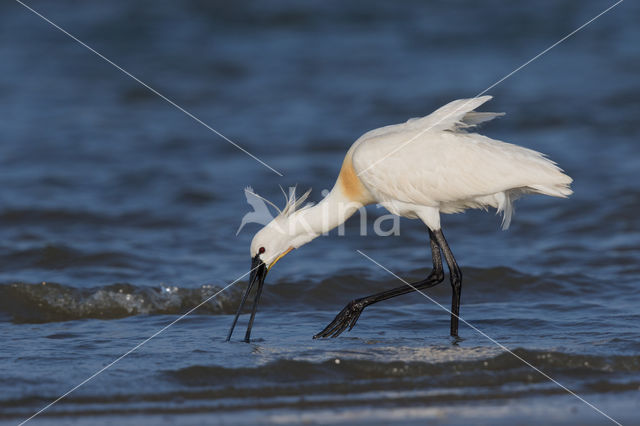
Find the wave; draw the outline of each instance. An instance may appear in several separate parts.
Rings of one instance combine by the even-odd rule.
[[[449,387],[498,385],[511,382],[523,382],[527,383],[548,382],[547,378],[537,373],[512,354],[503,352],[497,355],[483,356],[467,360],[424,362],[426,361],[397,361],[389,362],[360,359],[334,359],[318,362],[285,359],[277,360],[261,366],[245,368],[230,368],[219,366],[193,366],[165,372],[167,377],[186,386],[208,386],[214,383],[226,383],[237,382],[266,384],[272,382],[282,384],[289,382],[327,383],[336,380],[353,382],[377,380],[384,381],[410,379],[414,384],[426,379],[430,386],[436,387],[440,385]],[[554,351],[541,351],[518,348],[512,352],[541,370],[549,373],[560,372],[565,377],[574,377],[582,379],[589,377],[597,379],[594,385],[607,378],[608,373],[640,373],[640,357],[627,355],[605,356],[566,353]]]
[[[186,312],[220,290],[220,286],[204,285],[197,288],[182,288],[165,286],[155,287],[139,287],[124,283],[119,283],[106,286],[87,288],[79,288],[53,283],[44,282],[40,284],[17,283],[0,284],[0,312],[11,317],[12,321],[22,323],[36,323],[73,320],[89,318],[104,319],[112,319],[144,314],[178,314]],[[228,314],[233,312],[239,299],[239,289],[229,289],[199,308],[199,313],[220,314]]]
[[[182,287],[161,285],[156,287],[140,286],[124,283],[95,287],[77,287],[47,282],[38,284],[18,282],[0,285],[0,313],[8,315],[13,322],[35,323],[72,320],[88,318],[112,319],[138,315],[171,314],[182,314],[222,289],[224,285],[202,285],[198,287]],[[321,280],[291,280],[286,278],[274,283],[268,283],[260,303],[263,308],[275,307],[302,306],[332,310],[340,308],[351,299],[399,286],[393,278],[381,280],[369,278],[365,272],[352,271]],[[503,302],[521,298],[524,293],[536,293],[540,295],[577,294],[594,290],[591,280],[586,277],[572,276],[572,284],[565,284],[561,277],[537,277],[502,267],[482,269],[467,267],[465,294],[476,302]],[[216,315],[234,313],[246,284],[246,280],[226,290],[199,308],[198,313]],[[62,268],[69,251],[63,248],[51,248],[47,256],[38,255],[41,262],[53,263]],[[450,295],[450,287],[446,281],[428,292],[437,298]],[[406,304],[424,303],[423,298],[412,298],[408,296],[401,301]],[[408,279],[417,280],[426,272],[416,271],[409,273]],[[93,262],[96,255],[83,259],[88,263]],[[495,282],[508,282],[509,285],[496,286]],[[546,303],[540,297],[538,303]]]
[[[388,362],[357,359],[330,359],[320,362],[284,359],[249,368],[233,368],[211,365],[198,365],[160,372],[154,379],[167,383],[147,392],[120,388],[114,393],[72,394],[58,405],[58,411],[47,412],[46,416],[137,414],[159,414],[205,412],[242,412],[253,409],[322,409],[355,406],[433,406],[494,400],[512,401],[518,398],[530,399],[535,396],[566,395],[565,391],[508,353],[464,361],[433,362],[425,361],[406,362],[398,361]],[[573,390],[580,393],[636,391],[639,385],[640,359],[634,356],[592,356],[549,351],[537,351],[518,348],[513,352],[552,376],[572,383]],[[12,418],[29,413],[24,407],[38,407],[52,399],[50,395],[25,395],[17,397],[0,398],[1,417]]]

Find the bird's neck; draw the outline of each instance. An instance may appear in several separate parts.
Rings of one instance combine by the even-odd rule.
[[[306,243],[317,237],[330,231],[343,223],[360,208],[363,207],[363,203],[352,199],[346,195],[340,185],[336,185],[327,195],[324,199],[314,206],[307,208],[293,214],[290,219],[292,222],[293,234],[297,236],[296,247]]]
[[[374,201],[373,197],[361,182],[354,167],[352,158],[357,142],[349,150],[344,159],[339,175],[333,188],[322,201],[316,205],[293,214],[291,218],[294,230],[294,247],[298,247],[310,241],[319,236],[327,233],[336,227],[342,224],[360,208]]]

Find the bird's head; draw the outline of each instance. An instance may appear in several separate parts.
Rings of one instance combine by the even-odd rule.
[[[309,206],[301,207],[308,197],[311,191],[309,190],[300,197],[296,198],[295,193],[295,189],[291,189],[289,196],[285,195],[286,204],[283,210],[278,209],[278,215],[265,226],[255,234],[250,246],[250,253],[252,261],[258,261],[266,266],[267,270],[271,268],[275,263],[292,250],[306,243],[312,239],[308,229],[300,221],[297,213]]]
[[[248,287],[243,296],[227,339],[229,340],[239,315],[254,284],[259,284],[248,329],[244,340],[249,341],[250,332],[257,305],[267,273],[279,260],[295,248],[299,247],[313,239],[313,234],[299,231],[305,227],[296,226],[294,214],[307,207],[300,208],[309,195],[310,190],[296,199],[295,191],[291,191],[288,197],[285,193],[286,205],[273,220],[256,233],[250,245],[251,269]]]
[[[275,219],[256,233],[251,243],[250,250],[250,255],[253,263],[264,264],[267,270],[270,268],[279,260],[293,249],[293,239],[279,223]]]

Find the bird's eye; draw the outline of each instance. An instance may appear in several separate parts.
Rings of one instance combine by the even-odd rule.
[[[260,247],[258,251],[260,255],[261,254],[265,252],[265,248],[264,247]]]

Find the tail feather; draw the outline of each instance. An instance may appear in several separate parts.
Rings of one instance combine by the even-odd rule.
[[[561,173],[562,178],[559,182],[548,185],[530,185],[526,187],[516,188],[512,189],[496,194],[497,204],[497,214],[502,213],[502,229],[506,231],[509,227],[513,216],[515,212],[514,202],[522,196],[528,193],[537,193],[550,196],[562,198],[566,198],[573,193],[570,185],[573,180],[565,174]]]
[[[557,184],[552,186],[546,185],[531,185],[531,188],[537,192],[546,195],[562,198],[566,198],[572,194],[573,192],[570,187],[570,182],[568,183]]]
[[[528,185],[532,190],[538,193],[554,197],[565,198],[573,194],[571,187],[573,180],[571,177],[564,173],[562,169],[558,167],[556,163],[546,158],[545,159],[551,167],[550,173],[548,174],[546,179],[540,181],[542,182],[540,183]]]

